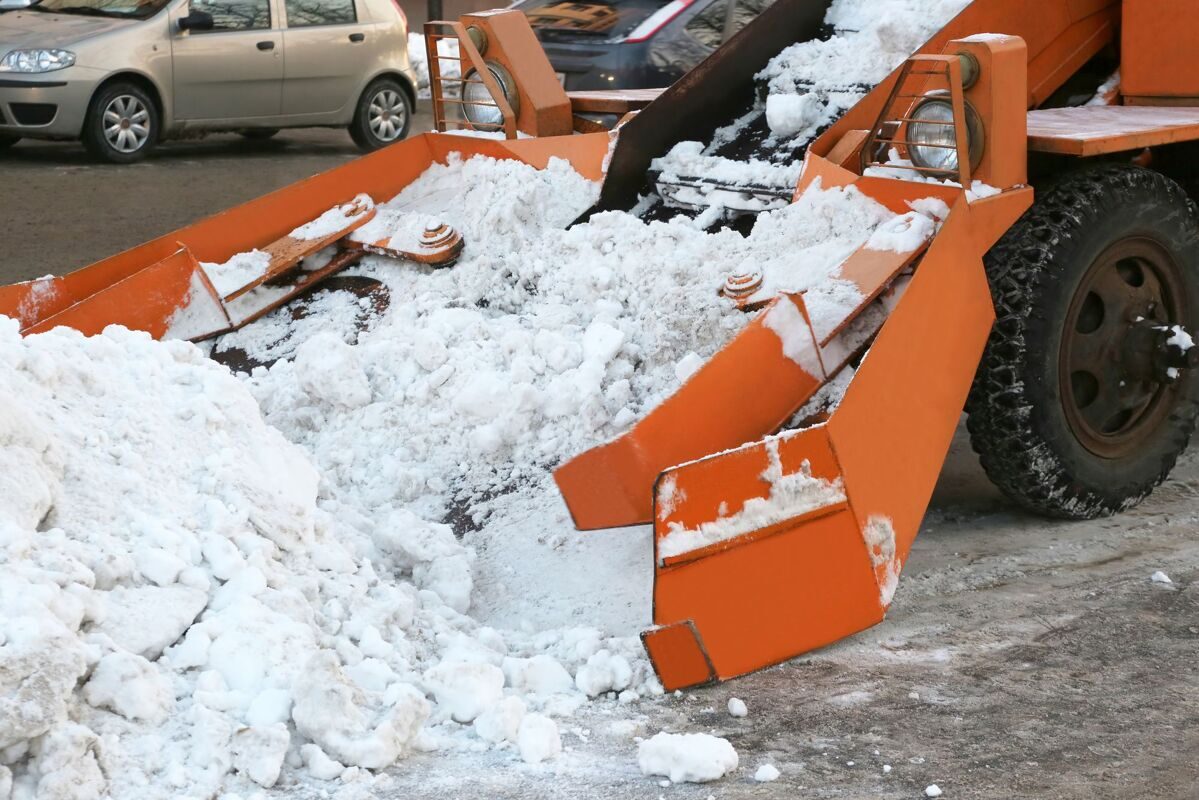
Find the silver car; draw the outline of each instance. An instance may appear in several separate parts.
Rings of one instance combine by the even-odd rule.
[[[407,54],[407,22],[397,0],[35,0],[29,7],[0,14],[0,150],[24,138],[80,140],[95,157],[120,164],[141,159],[163,139],[210,131],[237,131],[251,138],[268,138],[284,127],[346,127],[359,147],[371,151],[403,138],[409,129],[417,87]]]

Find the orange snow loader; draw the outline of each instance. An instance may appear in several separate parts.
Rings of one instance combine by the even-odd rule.
[[[1198,355],[1190,336],[1199,314],[1199,223],[1192,199],[1199,155],[1199,23],[1184,0],[976,0],[802,150],[803,172],[787,196],[796,199],[812,188],[850,187],[901,216],[935,207],[940,223],[901,252],[862,246],[841,265],[840,277],[857,285],[860,302],[835,319],[811,313],[802,293],[770,296],[752,270],[711,288],[713,300],[747,321],[740,334],[622,437],[561,463],[554,476],[577,527],[590,530],[647,523],[654,528],[653,626],[642,639],[667,690],[732,678],[794,657],[880,623],[886,615],[963,410],[985,470],[1007,495],[1027,509],[1066,519],[1114,514],[1140,501],[1165,479],[1194,429],[1199,400]],[[302,293],[364,252],[354,233],[373,209],[453,152],[519,160],[540,168],[557,156],[604,185],[594,212],[630,208],[653,187],[649,163],[682,140],[704,140],[744,112],[757,74],[785,46],[820,38],[830,0],[779,0],[679,82],[665,91],[564,92],[522,13],[496,10],[425,26],[437,133],[421,135],[68,275],[0,289],[0,309],[32,333],[65,323],[91,334],[114,322],[162,336],[211,337]],[[232,291],[215,288],[210,267],[256,248],[270,253],[270,268]],[[340,224],[318,226],[319,241],[296,233],[332,209],[343,209]],[[431,225],[432,250],[462,246]],[[261,293],[249,310],[233,306]],[[393,248],[399,264],[413,251]]]

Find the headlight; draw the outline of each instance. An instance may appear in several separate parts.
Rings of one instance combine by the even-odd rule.
[[[952,103],[947,97],[935,96],[921,102],[912,112],[906,135],[913,164],[921,169],[957,172],[959,168],[955,123]],[[979,117],[972,107],[966,104],[967,140],[972,169],[976,168],[982,156],[984,143],[984,130]]]
[[[500,129],[503,124],[503,114],[477,72],[472,69],[466,74],[462,88],[463,109],[467,120],[474,124],[487,126],[488,129]],[[514,114],[519,114],[519,99],[514,81],[506,69],[498,64],[489,61],[486,66],[491,75],[499,85],[503,94]]]
[[[0,62],[0,72],[33,73],[42,73],[54,71],[66,68],[75,64],[76,58],[75,54],[69,51],[58,49],[22,49],[8,52]]]

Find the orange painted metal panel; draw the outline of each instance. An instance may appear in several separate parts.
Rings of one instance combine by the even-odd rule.
[[[852,513],[844,511],[821,517],[772,536],[695,561],[656,571],[654,593],[654,622],[661,626],[689,620],[694,626],[720,680],[754,671],[828,644],[877,624],[884,616],[872,563]],[[667,690],[680,687],[669,682],[673,669],[654,662]]]
[[[807,316],[797,295],[780,298],[671,396],[627,433],[607,445],[584,452],[555,471],[555,479],[567,503],[577,528],[592,530],[648,522],[653,518],[653,484],[664,469],[753,441],[778,428],[818,389],[826,377],[820,371],[816,341],[809,342],[814,367],[802,367],[785,352],[781,336],[766,325],[773,315],[786,310],[780,304],[795,304],[797,315]]]
[[[652,662],[658,671],[661,682],[668,690],[705,684],[717,678],[715,672],[693,626],[688,621],[647,631],[642,634],[642,641]]]
[[[543,137],[569,135],[573,129],[571,104],[524,12],[504,9],[480,12],[461,16],[461,24],[467,27],[477,25],[487,33],[488,42],[486,50],[481,54],[484,60],[498,62],[507,68],[515,80],[519,97],[516,127],[529,135]],[[469,40],[459,43],[463,48],[474,49]]]
[[[903,560],[915,537],[942,466],[994,318],[991,296],[978,245],[971,226],[973,215],[1002,214],[1004,227],[1011,225],[1028,205],[1022,202],[973,207],[960,198],[853,380],[828,426],[852,508],[863,525],[873,516],[887,517],[895,528],[897,553]],[[1032,192],[1019,192],[1030,201]]]
[[[665,470],[654,487],[654,547],[675,528],[694,530],[706,523],[731,517],[741,512],[749,500],[770,498],[773,485],[765,478],[776,452],[784,475],[794,474],[807,464],[813,477],[832,482],[841,479],[840,467],[833,453],[827,432],[823,427],[788,433],[771,440],[759,442]],[[662,560],[655,552],[655,561]]]
[[[1122,93],[1137,98],[1194,98],[1199,105],[1199,71],[1196,67],[1196,54],[1199,50],[1199,18],[1194,0],[1124,0],[1121,64]]]
[[[199,261],[222,263],[235,255],[280,239],[300,225],[318,217],[334,205],[349,201],[362,192],[381,202],[391,199],[436,161],[444,163],[451,153],[461,153],[464,158],[480,155],[519,160],[542,169],[553,156],[569,160],[586,178],[601,179],[609,140],[606,132],[592,135],[504,141],[472,137],[431,134],[417,136],[223,212],[61,277],[0,287],[0,314],[20,318],[24,329],[60,313],[159,262],[186,246]],[[166,320],[156,320],[146,328],[163,329]],[[125,303],[139,303],[138,295],[127,295]]]
[[[1149,147],[1199,139],[1199,108],[1132,106],[1091,106],[1033,111],[1028,114],[1029,131],[1028,146],[1031,151],[1086,157],[1137,150]]]
[[[199,270],[197,262],[186,248],[179,248],[176,252],[164,259],[56,314],[49,317],[23,331],[28,334],[38,333],[60,326],[72,327],[86,335],[95,335],[111,324],[122,325],[131,329],[147,331],[157,339],[165,334],[170,318],[186,304],[193,285],[193,277]]]

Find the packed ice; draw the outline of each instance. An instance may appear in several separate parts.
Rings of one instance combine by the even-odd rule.
[[[643,775],[666,776],[672,783],[704,783],[718,780],[738,768],[740,758],[729,740],[708,734],[675,734],[662,732],[640,743],[638,749],[638,762]]]

